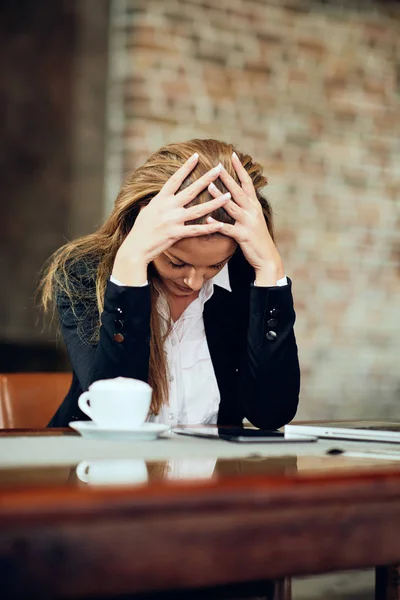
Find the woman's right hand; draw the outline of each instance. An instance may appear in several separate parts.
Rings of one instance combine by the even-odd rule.
[[[188,208],[184,207],[218,178],[221,171],[220,165],[214,168],[179,193],[176,193],[184,181],[197,164],[199,158],[197,152],[170,177],[158,194],[140,212],[130,232],[118,250],[114,263],[112,275],[125,286],[141,286],[147,281],[147,265],[177,241],[183,238],[207,235],[221,231],[223,224],[219,222],[196,225],[185,225],[185,222],[193,220],[209,214],[226,203],[232,196],[228,193],[199,205]]]

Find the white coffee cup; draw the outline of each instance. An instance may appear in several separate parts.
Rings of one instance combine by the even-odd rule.
[[[95,459],[81,461],[76,468],[76,474],[79,480],[85,483],[95,485],[111,485],[138,484],[147,482],[148,478],[148,473],[145,461],[137,459],[133,460],[122,459],[110,460]]]
[[[105,427],[115,429],[132,429],[141,426],[145,421],[150,409],[152,389],[147,383],[134,379],[119,377],[113,379],[99,380],[91,384],[88,391],[81,394],[78,400],[78,404],[81,410],[86,414],[100,427]]]

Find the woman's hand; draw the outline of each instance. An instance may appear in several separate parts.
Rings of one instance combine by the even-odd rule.
[[[212,183],[221,173],[222,165],[218,165],[182,191],[176,194],[184,181],[197,164],[199,158],[197,152],[167,181],[161,190],[139,214],[130,232],[118,250],[115,260],[112,275],[125,285],[135,286],[142,285],[147,279],[147,267],[149,263],[180,239],[190,237],[206,235],[221,231],[223,224],[216,222],[197,225],[185,225],[185,222],[196,219],[210,213],[225,204],[231,197],[230,193],[222,195],[203,204],[188,208],[184,207]]]
[[[232,163],[240,181],[241,186],[230,176],[226,170],[222,169],[219,177],[231,194],[233,199],[224,204],[224,208],[235,220],[235,225],[224,224],[222,233],[231,237],[237,241],[241,248],[246,259],[254,267],[256,278],[256,285],[263,286],[275,286],[277,281],[284,276],[283,264],[278,251],[271,237],[266,224],[261,205],[257,196],[251,179],[235,152],[232,156]],[[211,195],[215,198],[221,197],[221,192],[211,183],[208,188]],[[209,217],[208,222],[212,223],[216,221]]]

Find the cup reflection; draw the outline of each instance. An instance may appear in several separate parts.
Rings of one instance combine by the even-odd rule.
[[[76,475],[79,480],[86,484],[93,485],[127,485],[142,484],[148,482],[148,472],[145,461],[140,459],[131,460],[123,459],[110,460],[94,459],[92,460],[84,460],[79,463],[76,468]]]

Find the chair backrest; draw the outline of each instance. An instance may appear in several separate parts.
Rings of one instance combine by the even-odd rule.
[[[9,428],[42,428],[46,426],[69,390],[72,378],[71,373],[11,373],[9,374],[0,374],[0,429]]]

